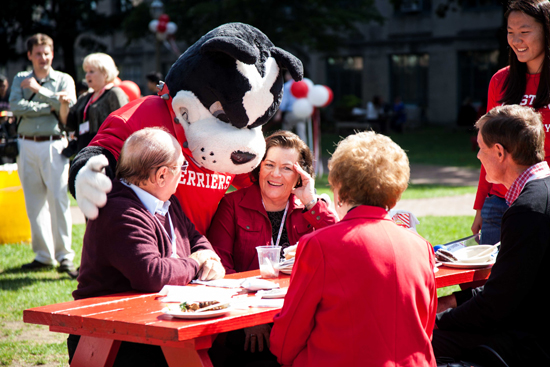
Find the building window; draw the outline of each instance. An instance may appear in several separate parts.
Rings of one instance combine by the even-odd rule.
[[[335,105],[343,99],[354,99],[361,103],[362,97],[362,83],[363,61],[363,57],[353,57],[329,57],[327,60],[327,84],[333,91]]]
[[[465,9],[475,9],[479,10],[479,8],[501,7],[501,1],[497,0],[463,0],[461,4],[462,8]]]
[[[140,63],[136,63],[134,62],[130,63],[125,61],[119,68],[120,73],[119,76],[121,80],[130,80],[138,84],[142,88],[145,81],[144,72],[143,74],[142,68]]]
[[[399,95],[405,104],[415,105],[421,107],[427,107],[428,95],[428,78],[429,54],[399,54],[390,56],[391,90],[391,97],[393,101]]]
[[[486,104],[488,88],[491,77],[498,69],[498,62],[499,50],[491,50],[489,51],[466,51],[458,53],[459,79],[459,89],[458,94],[459,98],[458,105],[460,105],[468,98],[472,101],[473,105],[477,107],[482,104]]]
[[[398,0],[394,2],[394,11],[396,15],[409,14],[428,12],[431,10],[431,0]]]
[[[121,13],[125,13],[131,10],[133,6],[132,7],[132,2],[129,0],[114,0],[112,3],[113,9],[113,13],[117,14]]]

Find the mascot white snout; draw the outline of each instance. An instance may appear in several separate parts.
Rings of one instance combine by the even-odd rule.
[[[208,111],[190,91],[179,91],[173,99],[172,106],[177,119],[184,129],[187,137],[187,146],[191,152],[196,164],[211,170],[219,172],[230,172],[234,174],[247,173],[254,169],[260,162],[265,152],[265,142],[260,126],[253,128],[237,128],[218,118],[224,112],[219,103],[213,105],[212,109]]]

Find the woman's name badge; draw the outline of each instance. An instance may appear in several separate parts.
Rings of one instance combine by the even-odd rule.
[[[90,131],[89,121],[85,121],[79,125],[79,135],[82,135]]]

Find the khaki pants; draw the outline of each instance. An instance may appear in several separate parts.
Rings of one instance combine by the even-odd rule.
[[[23,189],[26,208],[31,227],[32,242],[33,250],[36,255],[35,260],[46,264],[55,265],[55,261],[59,262],[64,259],[74,260],[74,252],[71,248],[71,233],[72,223],[68,193],[68,178],[69,160],[60,153],[67,145],[67,139],[41,142],[19,139],[19,154],[17,158],[18,172]]]

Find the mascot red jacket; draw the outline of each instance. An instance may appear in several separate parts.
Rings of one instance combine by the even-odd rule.
[[[300,80],[304,74],[300,60],[284,50],[277,47],[260,31],[252,26],[240,23],[229,23],[210,31],[182,54],[167,74],[165,83],[159,83],[159,96],[149,96],[135,101],[114,112],[105,120],[93,141],[76,156],[70,170],[69,187],[84,214],[91,219],[97,217],[99,208],[104,206],[116,171],[116,162],[125,139],[135,131],[147,127],[159,126],[164,128],[176,137],[182,146],[188,165],[183,172],[176,194],[186,215],[191,219],[200,233],[205,234],[219,202],[231,184],[238,188],[249,185],[248,175],[261,161],[265,153],[265,143],[261,128],[277,111],[283,94],[283,71],[288,69],[294,80]]]

